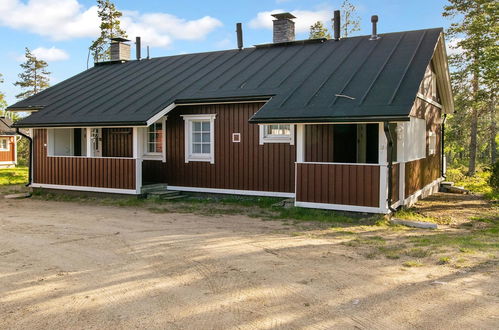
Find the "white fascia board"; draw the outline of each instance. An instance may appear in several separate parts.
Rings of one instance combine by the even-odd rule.
[[[153,116],[146,122],[147,126],[149,126],[151,125],[160,119],[175,108],[177,105],[174,103],[171,104]]]

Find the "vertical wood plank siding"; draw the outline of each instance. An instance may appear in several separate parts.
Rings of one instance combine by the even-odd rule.
[[[380,166],[331,164],[315,164],[297,163],[297,177],[296,200],[302,202],[324,203],[375,207],[379,207],[380,173]]]
[[[0,162],[11,162],[15,161],[15,136],[3,136],[0,138],[8,138],[10,147],[8,151],[0,151]]]
[[[133,157],[133,135],[132,128],[102,128],[102,143],[103,157]]]
[[[397,164],[393,164],[392,171],[392,203],[395,203],[400,200],[399,188],[400,174],[400,166],[397,162]]]
[[[166,123],[166,165],[157,165],[157,168],[167,169],[167,181],[169,185],[225,189],[283,192],[294,192],[294,180],[295,146],[284,143],[274,143],[259,145],[259,125],[248,123],[249,118],[262,107],[264,103],[247,103],[245,104],[230,104],[187,106],[179,108],[170,113]],[[188,114],[216,114],[215,125],[215,165],[208,162],[193,162],[185,163],[184,121],[181,115]],[[241,143],[232,142],[232,133],[241,133]]]
[[[318,125],[305,125],[305,162],[333,162],[333,125],[321,124],[322,125],[316,124]]]
[[[33,178],[35,183],[44,184],[80,186],[122,189],[135,189],[135,159],[109,158],[62,157],[48,157],[46,145],[47,143],[47,133],[46,129],[34,129],[34,142],[33,151],[34,161]]]
[[[441,109],[429,103],[418,98],[415,102],[410,114],[418,118],[425,119],[427,124],[426,131],[429,132],[434,132],[436,135],[436,153],[432,155],[428,155],[429,149],[429,136],[427,133],[426,153],[427,157],[425,158],[412,161],[406,163],[405,174],[405,196],[406,198],[410,196],[427,185],[441,177],[441,126]]]

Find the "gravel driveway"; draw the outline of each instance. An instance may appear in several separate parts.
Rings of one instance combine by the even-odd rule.
[[[180,329],[392,329],[419,328],[462,329],[499,327],[499,275],[496,267],[484,267],[464,272],[448,267],[433,265],[414,268],[402,268],[399,261],[384,258],[368,259],[359,254],[355,247],[345,244],[349,237],[338,235],[296,235],[294,225],[240,216],[213,217],[185,214],[158,214],[142,209],[37,200],[0,200],[0,328],[47,329],[113,329],[117,328]]]

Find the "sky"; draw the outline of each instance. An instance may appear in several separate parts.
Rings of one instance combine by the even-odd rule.
[[[244,47],[272,42],[272,12],[292,12],[296,17],[296,39],[307,39],[310,25],[319,20],[330,26],[330,20],[335,9],[339,9],[343,0],[183,0],[114,0],[116,7],[123,12],[121,23],[131,40],[141,35],[143,48],[142,53],[145,57],[145,46],[149,45],[151,57],[210,51],[236,48],[235,24],[240,21],[243,25]],[[88,48],[99,33],[99,23],[95,0],[0,0],[0,72],[5,80],[0,89],[6,96],[8,104],[16,103],[15,95],[22,91],[13,84],[21,70],[20,65],[24,60],[24,50],[27,46],[37,57],[48,61],[52,86],[86,69],[87,65]],[[350,0],[357,8],[357,13],[361,20],[361,30],[354,35],[368,35],[371,29],[370,16],[379,15],[378,33],[384,33],[438,27],[446,28],[452,23],[441,15],[447,0]],[[132,47],[132,58],[135,53]]]

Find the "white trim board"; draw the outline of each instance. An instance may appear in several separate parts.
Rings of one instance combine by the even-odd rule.
[[[46,184],[32,183],[29,187],[38,188],[55,189],[68,190],[81,191],[94,192],[109,193],[124,194],[128,194],[137,195],[137,191],[134,189],[128,189],[106,188],[97,187],[77,186],[64,185]]]
[[[443,178],[438,178],[432,182],[408,197],[404,199],[404,205],[405,207],[409,207],[416,203],[421,195],[428,193],[432,194],[432,189],[434,189],[436,184],[438,187],[438,184],[444,180]],[[425,197],[429,195],[424,196]]]
[[[244,190],[227,189],[211,188],[189,187],[183,186],[174,186],[168,185],[168,190],[173,190],[190,192],[213,193],[221,194],[242,195],[257,196],[272,197],[295,198],[295,193],[279,192],[260,191]]]
[[[175,108],[177,104],[173,103],[172,103],[152,117],[148,120],[147,119],[146,125],[149,126],[153,123],[154,123],[160,119]]]
[[[342,211],[358,212],[375,213],[387,214],[389,211],[382,208],[372,207],[361,206],[349,205],[335,204],[321,203],[305,202],[295,201],[295,206],[298,207],[333,210]]]

